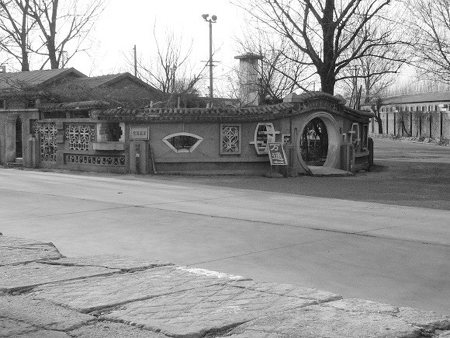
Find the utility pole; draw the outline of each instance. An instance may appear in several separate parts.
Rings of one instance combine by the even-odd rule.
[[[209,23],[209,59],[210,79],[210,84],[209,88],[210,94],[211,104],[212,106],[213,92],[213,61],[212,40],[212,24],[217,22],[217,17],[216,15],[212,15],[210,19],[208,14],[204,14],[202,15],[203,19]]]

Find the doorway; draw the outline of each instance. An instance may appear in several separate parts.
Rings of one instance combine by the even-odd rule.
[[[16,146],[16,158],[21,158],[23,157],[23,153],[22,134],[22,121],[19,116],[16,120],[16,138],[15,142]]]
[[[311,166],[323,166],[326,161],[328,153],[328,134],[326,126],[320,117],[316,117],[309,121],[304,128],[302,133],[301,140],[300,144],[301,156],[306,165]]]

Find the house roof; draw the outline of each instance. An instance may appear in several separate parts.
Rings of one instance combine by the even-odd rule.
[[[110,106],[109,102],[94,100],[89,101],[70,102],[66,103],[50,103],[42,104],[38,109],[43,112],[60,111],[84,110],[105,108]]]
[[[42,70],[8,73],[0,73],[0,90],[6,90],[23,89],[23,87],[35,87],[49,83],[55,81],[68,75],[73,74],[78,77],[87,77],[85,75],[74,68],[68,68],[66,69]]]
[[[444,91],[442,92],[438,92],[424,93],[405,95],[390,97],[383,99],[383,104],[401,104],[418,103],[439,102],[446,101],[450,102],[450,91]]]
[[[111,85],[119,81],[124,79],[128,79],[150,90],[157,90],[157,89],[136,77],[126,71],[125,73],[111,74],[93,77],[87,77],[81,78],[74,80],[74,83],[82,85],[89,88],[94,88]]]

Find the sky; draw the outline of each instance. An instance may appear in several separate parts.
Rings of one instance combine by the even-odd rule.
[[[235,37],[241,30],[244,14],[240,8],[232,4],[227,0],[109,0],[107,7],[97,22],[95,29],[92,33],[93,45],[88,56],[84,54],[78,55],[69,61],[66,67],[74,67],[87,75],[94,76],[128,71],[132,72],[127,57],[132,61],[132,53],[134,45],[136,45],[138,55],[149,58],[155,51],[153,32],[154,25],[161,35],[161,40],[163,42],[165,29],[172,30],[177,36],[181,36],[186,48],[192,43],[193,48],[192,57],[192,62],[201,65],[209,58],[209,30],[208,23],[202,18],[202,14],[217,15],[217,22],[213,24],[213,44],[215,52],[214,60],[219,62],[214,69],[214,76],[220,77],[239,62],[233,58],[237,55]]]

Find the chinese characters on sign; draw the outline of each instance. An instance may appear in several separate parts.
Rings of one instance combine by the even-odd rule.
[[[149,138],[148,128],[144,127],[131,127],[130,130],[130,139],[133,140],[148,140]]]
[[[271,165],[288,165],[286,155],[282,146],[281,142],[275,142],[273,143],[268,143],[269,158],[270,160]]]

